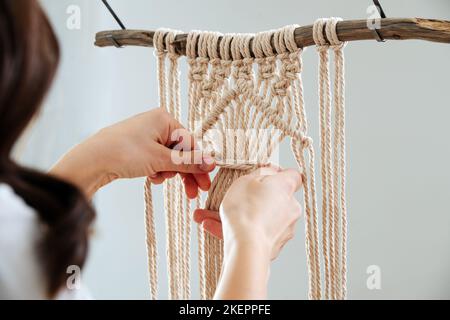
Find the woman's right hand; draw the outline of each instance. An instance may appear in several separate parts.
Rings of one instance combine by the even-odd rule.
[[[235,243],[250,244],[256,242],[258,246],[262,246],[268,253],[271,260],[275,259],[285,244],[294,237],[295,226],[301,214],[301,207],[293,194],[302,187],[302,176],[297,170],[291,169],[284,170],[273,167],[263,167],[248,175],[242,177],[235,181],[226,193],[220,208],[220,213],[199,209],[194,214],[194,219],[197,223],[201,223],[204,229],[216,237],[224,239],[225,248],[230,247]]]
[[[272,168],[260,168],[252,173],[236,180],[228,190],[222,202],[219,213],[206,210],[197,210],[194,214],[194,220],[202,225],[204,229],[215,236],[224,239],[224,256],[222,274],[214,298],[226,300],[231,299],[267,299],[267,287],[271,260],[277,257],[284,245],[293,237],[295,230],[295,225],[301,214],[301,207],[295,198],[294,193],[299,190],[302,184],[302,176],[298,171],[290,169],[284,170]]]

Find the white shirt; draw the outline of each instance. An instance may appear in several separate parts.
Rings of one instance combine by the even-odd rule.
[[[46,290],[45,277],[41,268],[41,264],[38,258],[36,249],[38,242],[41,237],[41,225],[37,213],[31,208],[15,193],[11,187],[5,184],[0,184],[0,299],[47,299]],[[81,286],[80,288],[71,290],[67,289],[62,289],[55,299],[91,299],[87,290]]]

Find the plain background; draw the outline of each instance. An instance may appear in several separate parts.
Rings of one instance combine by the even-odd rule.
[[[418,41],[390,41],[381,44],[374,41],[352,42],[346,49],[349,244],[348,249],[348,291],[350,299],[437,298],[450,298],[450,145],[449,138],[450,98],[450,45]],[[153,50],[148,48],[102,49],[93,47],[95,32],[118,28],[99,0],[44,0],[43,4],[55,28],[62,46],[62,61],[55,84],[35,125],[25,137],[16,152],[24,164],[46,170],[69,148],[105,126],[157,106],[156,67]],[[110,0],[111,4],[117,11],[128,28],[151,29],[166,27],[188,31],[194,29],[228,32],[256,32],[294,23],[305,25],[320,17],[339,16],[345,19],[365,19],[371,1],[351,0],[290,1],[246,0],[212,1],[202,0],[180,1]],[[131,181],[119,181],[101,190],[95,197],[97,212],[96,233],[92,240],[91,253],[82,277],[95,297],[101,299],[147,299],[149,295],[144,234],[143,179]],[[304,225],[302,220],[295,238],[273,264],[270,283],[270,299],[303,299],[307,297],[307,280],[304,241]],[[450,20],[450,2],[446,0],[382,1],[389,17],[424,17]],[[305,69],[303,76],[312,137],[318,144],[317,101],[317,53],[310,47],[304,54]],[[157,188],[156,205],[160,260],[160,298],[167,298],[161,189]],[[367,267],[377,265],[381,271],[381,290],[369,290],[366,285]],[[66,24],[69,15],[66,11],[70,5],[79,6],[81,15],[81,30],[70,30]],[[198,298],[195,235],[192,236],[193,298]],[[281,148],[281,165],[296,166],[286,145]]]

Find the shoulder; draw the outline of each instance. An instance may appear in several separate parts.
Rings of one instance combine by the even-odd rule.
[[[27,205],[23,199],[8,185],[0,183],[0,299],[46,299],[44,278],[40,266],[37,247],[44,231],[35,210]],[[90,296],[87,294],[79,294],[81,292],[63,291],[56,297],[59,299],[75,299]]]
[[[35,238],[39,223],[38,218],[33,209],[28,206],[13,190],[9,185],[4,184],[0,184],[0,248],[5,250],[0,250],[0,254],[12,253],[13,250],[6,250],[11,246],[16,247],[20,246],[23,247],[30,240]]]
[[[15,256],[16,249],[24,249],[28,247],[31,242],[35,242],[37,239],[37,231],[39,227],[39,220],[33,209],[28,206],[13,190],[11,187],[5,184],[0,184],[0,254],[2,258]],[[4,259],[0,259],[0,263],[5,260]]]
[[[38,218],[33,209],[28,206],[13,190],[11,187],[5,184],[0,184],[0,298],[12,299],[19,298],[29,299],[43,298],[43,284],[39,274],[37,253],[35,249],[38,238],[39,223]]]
[[[6,223],[8,222],[13,223],[19,220],[35,220],[36,217],[33,211],[13,190],[9,185],[0,183],[0,219],[2,219],[2,222]]]

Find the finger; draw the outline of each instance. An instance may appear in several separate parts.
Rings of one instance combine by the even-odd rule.
[[[174,171],[174,172],[202,174],[209,173],[215,169],[215,162],[213,158],[208,155],[203,155],[200,150],[189,151],[185,151],[173,150],[161,145],[160,144],[158,152],[159,157],[159,161],[156,161],[156,171]]]
[[[177,173],[175,172],[159,172],[154,175],[150,177],[149,177],[151,182],[156,185],[161,184],[167,179],[170,179],[176,176]]]
[[[204,230],[205,230],[209,233],[215,237],[219,239],[223,239],[223,237],[222,224],[219,222],[215,220],[209,219],[207,219],[202,222],[202,226]]]
[[[263,178],[270,183],[272,183],[278,187],[276,188],[282,189],[291,194],[299,190],[302,186],[302,177],[301,173],[297,170],[293,169],[284,169],[273,175]]]
[[[199,149],[194,137],[183,125],[174,118],[170,116],[169,123],[169,138],[165,145],[173,149],[180,150],[192,151],[191,150]]]
[[[190,199],[194,199],[197,197],[198,193],[198,186],[196,181],[193,176],[189,174],[190,175],[186,175],[182,176],[182,178],[185,188],[185,192],[188,198]]]
[[[208,219],[215,220],[219,222],[221,221],[220,218],[220,216],[218,212],[204,209],[197,209],[194,211],[193,220],[197,223],[201,223],[205,220]]]
[[[199,188],[204,191],[208,191],[210,189],[211,185],[211,180],[208,174],[193,174],[193,176],[195,179]]]
[[[197,181],[194,176],[193,174],[187,173],[179,173],[183,181],[184,181],[184,180],[186,176],[190,176],[194,179],[193,180],[197,185],[198,188],[198,184]]]
[[[293,196],[292,201],[294,201],[292,206],[293,208],[293,215],[296,223],[301,217],[302,213],[302,207],[298,201]]]
[[[293,223],[289,225],[288,230],[287,228],[286,239],[288,239],[289,240],[294,238],[296,231],[297,222],[296,221],[294,222]]]
[[[158,173],[154,175],[153,175],[150,177],[149,178],[152,184],[158,185],[163,183],[165,180],[165,178],[160,174],[162,173]]]
[[[165,179],[169,179],[174,178],[177,174],[176,172],[172,172],[168,171],[166,172],[161,172],[160,175]]]
[[[270,166],[261,167],[254,171],[249,174],[248,175],[248,176],[259,177],[271,175],[273,175],[277,173],[281,170],[280,168],[274,165],[270,165]]]
[[[215,167],[214,159],[202,153],[199,149],[198,145],[195,140],[193,135],[187,130],[175,119],[171,118],[170,123],[171,136],[169,140],[173,143],[167,146],[171,148],[170,157],[172,161],[166,163],[169,169],[174,171],[188,173],[205,173],[213,171]]]

